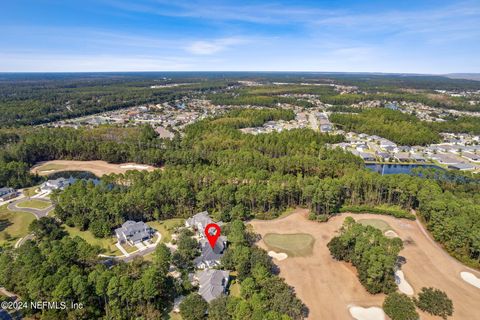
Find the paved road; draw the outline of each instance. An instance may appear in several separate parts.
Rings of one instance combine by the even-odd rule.
[[[7,207],[10,211],[23,212],[27,212],[32,213],[38,220],[39,218],[47,216],[50,211],[53,210],[54,206],[53,204],[48,207],[44,209],[27,208],[23,207],[18,207],[17,204],[30,199],[30,197],[26,197],[28,198],[24,198],[11,202]],[[49,201],[44,199],[38,198],[34,199],[36,200],[43,201],[49,203],[51,202]]]

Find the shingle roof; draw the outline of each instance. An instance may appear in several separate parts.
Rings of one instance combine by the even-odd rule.
[[[197,274],[199,281],[199,294],[208,302],[209,302],[219,297],[223,294],[228,283],[229,271],[218,270],[212,269],[208,269],[203,271],[199,271]]]

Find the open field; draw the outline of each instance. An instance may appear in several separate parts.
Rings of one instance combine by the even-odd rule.
[[[185,221],[184,219],[178,218],[172,218],[174,219],[170,219],[161,221],[153,221],[147,222],[148,225],[159,232],[162,236],[161,242],[167,243],[171,241],[172,240],[171,235],[174,231],[176,227],[183,226]]]
[[[337,320],[352,319],[348,309],[348,305],[353,305],[365,307],[382,306],[384,294],[372,295],[367,292],[360,283],[357,277],[355,268],[347,263],[333,260],[326,245],[331,238],[336,235],[346,216],[350,216],[357,220],[364,219],[377,219],[382,220],[392,227],[405,242],[405,247],[400,253],[407,261],[402,270],[416,294],[425,286],[432,286],[445,291],[452,300],[455,307],[454,316],[448,319],[480,319],[480,309],[477,304],[480,299],[480,290],[464,281],[460,276],[461,271],[470,271],[479,277],[480,273],[470,270],[450,256],[426,236],[415,221],[371,214],[353,214],[345,213],[332,218],[329,222],[321,223],[307,220],[308,210],[297,209],[295,213],[281,219],[266,221],[254,220],[250,222],[255,231],[263,237],[269,233],[307,233],[313,236],[315,240],[312,255],[305,257],[289,257],[282,261],[273,260],[280,267],[280,276],[286,279],[287,283],[293,286],[299,298],[306,304],[310,311],[309,319],[326,319]],[[421,319],[426,320],[440,319],[421,312]],[[258,245],[265,249],[269,250],[263,241],[259,241]]]
[[[0,244],[4,243],[9,242],[13,244],[20,238],[28,234],[28,227],[35,219],[34,215],[26,212],[13,212],[7,209],[7,205],[0,206]]]
[[[52,204],[51,202],[37,199],[31,199],[23,201],[17,203],[17,207],[22,208],[29,208],[38,209],[42,210],[47,208],[51,206]]]
[[[121,255],[121,253],[115,245],[117,241],[115,238],[98,238],[94,237],[90,231],[80,231],[78,228],[66,226],[68,225],[62,225],[72,238],[73,237],[78,236],[83,239],[90,244],[93,245],[99,246],[105,250],[102,254],[111,255]]]
[[[263,237],[263,241],[270,251],[271,250],[278,252],[283,252],[290,256],[306,256],[311,254],[314,245],[315,239],[309,234],[300,233],[294,234],[288,234],[268,233]]]
[[[145,165],[132,163],[114,164],[99,160],[91,161],[61,160],[54,160],[52,161],[42,162],[35,165],[31,170],[32,173],[36,173],[42,176],[49,175],[56,172],[65,171],[89,171],[99,177],[103,176],[105,174],[109,174],[113,173],[117,174],[124,173],[129,170],[142,170],[153,171],[156,167]]]

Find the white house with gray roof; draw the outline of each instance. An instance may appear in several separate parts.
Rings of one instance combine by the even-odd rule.
[[[60,189],[58,190],[63,190],[67,187],[73,184],[77,179],[70,177],[68,179],[61,177],[62,178],[48,180],[41,185],[40,189],[43,191],[50,191]]]
[[[124,223],[121,227],[116,229],[115,232],[119,242],[122,243],[127,243],[133,246],[138,243],[149,240],[152,238],[155,232],[150,226],[141,221],[137,222],[129,220]]]
[[[203,212],[198,213],[192,217],[187,219],[185,223],[186,227],[192,228],[196,231],[197,231],[200,237],[204,237],[204,231],[205,227],[209,224],[214,222],[213,221],[209,216],[208,212],[207,211],[203,211]]]
[[[225,294],[229,279],[229,271],[210,269],[206,269],[208,270],[198,271],[196,275],[198,279],[199,285],[199,294],[208,302],[220,297]]]
[[[6,201],[16,197],[19,195],[19,191],[18,193],[15,189],[8,187],[2,187],[4,188],[0,188],[0,201]]]

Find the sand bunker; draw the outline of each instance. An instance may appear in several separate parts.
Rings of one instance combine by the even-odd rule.
[[[408,295],[412,296],[414,293],[414,291],[410,284],[406,281],[403,271],[399,270],[398,269],[395,273],[395,280],[398,286],[400,291],[405,294]]]
[[[129,169],[136,169],[145,170],[149,168],[149,166],[141,165],[137,165],[129,164],[127,165],[123,165],[119,166],[122,168]]]
[[[397,233],[392,230],[389,230],[385,232],[384,235],[391,238],[398,237],[399,237]]]
[[[468,272],[460,272],[460,275],[463,280],[468,283],[480,289],[480,278],[479,278],[472,273]]]
[[[287,254],[282,252],[278,253],[274,251],[269,251],[268,254],[271,257],[278,260],[279,261],[285,260],[288,256]]]
[[[367,308],[356,306],[349,306],[349,311],[352,317],[357,320],[384,320],[385,318],[385,314],[382,308],[376,307],[371,307]]]

